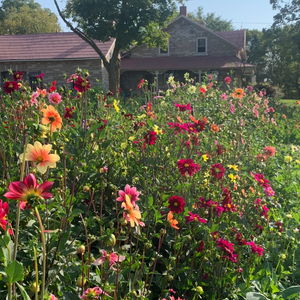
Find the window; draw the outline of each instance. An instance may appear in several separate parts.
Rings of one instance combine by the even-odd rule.
[[[167,49],[163,50],[165,49],[162,49],[159,45],[159,55],[166,56],[170,55],[169,54],[169,43],[168,41]]]
[[[206,54],[207,52],[207,38],[197,38],[197,53],[202,53]]]
[[[41,71],[37,71],[35,72],[29,72],[28,75],[29,79],[29,83],[32,89],[36,89],[34,88],[39,87],[39,85],[37,81],[37,75],[40,75],[41,73]]]

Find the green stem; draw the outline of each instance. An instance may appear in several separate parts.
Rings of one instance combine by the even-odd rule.
[[[8,283],[8,300],[11,300],[12,298],[12,284],[10,283]]]
[[[34,252],[35,265],[36,279],[36,283],[35,296],[35,300],[38,300],[38,265],[36,251],[35,247],[33,248]]]
[[[37,208],[38,207],[35,207],[35,211],[38,219],[41,231],[41,236],[43,247],[43,269],[42,280],[41,295],[41,299],[44,299],[45,281],[46,271],[46,246],[45,241],[44,230],[40,215],[39,216],[39,212]]]

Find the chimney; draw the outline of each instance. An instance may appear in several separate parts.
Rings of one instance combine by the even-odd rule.
[[[180,6],[180,15],[182,15],[186,17],[187,17],[187,7],[185,6]]]

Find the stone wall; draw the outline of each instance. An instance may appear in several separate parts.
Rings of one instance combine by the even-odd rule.
[[[194,23],[184,18],[180,18],[169,26],[166,30],[170,35],[169,42],[169,56],[178,57],[189,56],[204,55],[197,52],[197,38],[207,37],[207,55],[212,56],[237,56],[236,48],[214,34],[210,30],[206,30],[205,28],[198,26]],[[131,53],[131,58],[138,57],[152,57],[167,56],[159,54],[159,48],[149,48],[145,45],[134,48]]]
[[[93,60],[68,60],[38,61],[14,62],[0,62],[0,71],[1,77],[0,86],[3,86],[3,73],[10,69],[14,71],[23,71],[27,76],[29,72],[35,72],[40,71],[45,74],[44,76],[43,83],[52,83],[55,79],[57,83],[57,87],[64,85],[66,82],[62,75],[66,73],[68,77],[74,73],[79,66],[82,70],[87,69],[90,75],[89,79],[91,82],[91,87],[95,87],[99,85],[99,83],[103,81],[103,86],[104,90],[108,89],[108,78],[107,73],[100,59],[95,59]],[[95,80],[98,78],[99,82]],[[28,77],[25,79],[28,80]]]

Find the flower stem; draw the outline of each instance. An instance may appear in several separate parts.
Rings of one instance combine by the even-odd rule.
[[[39,216],[39,212],[37,208],[38,207],[35,207],[35,211],[38,219],[41,231],[41,236],[43,247],[43,269],[42,278],[41,295],[41,299],[44,299],[45,281],[46,271],[46,248],[45,241],[44,230],[40,215]]]
[[[36,279],[36,285],[35,296],[35,300],[38,300],[38,265],[36,251],[35,247],[33,248],[34,252],[35,265]]]
[[[17,255],[18,236],[19,231],[20,215],[20,201],[18,201],[17,212],[16,223],[15,236],[14,245],[13,260],[15,260]],[[25,157],[27,149],[28,142],[28,138],[25,143],[24,151],[23,156],[21,171],[20,177],[20,181],[22,182],[24,178],[25,162]]]

